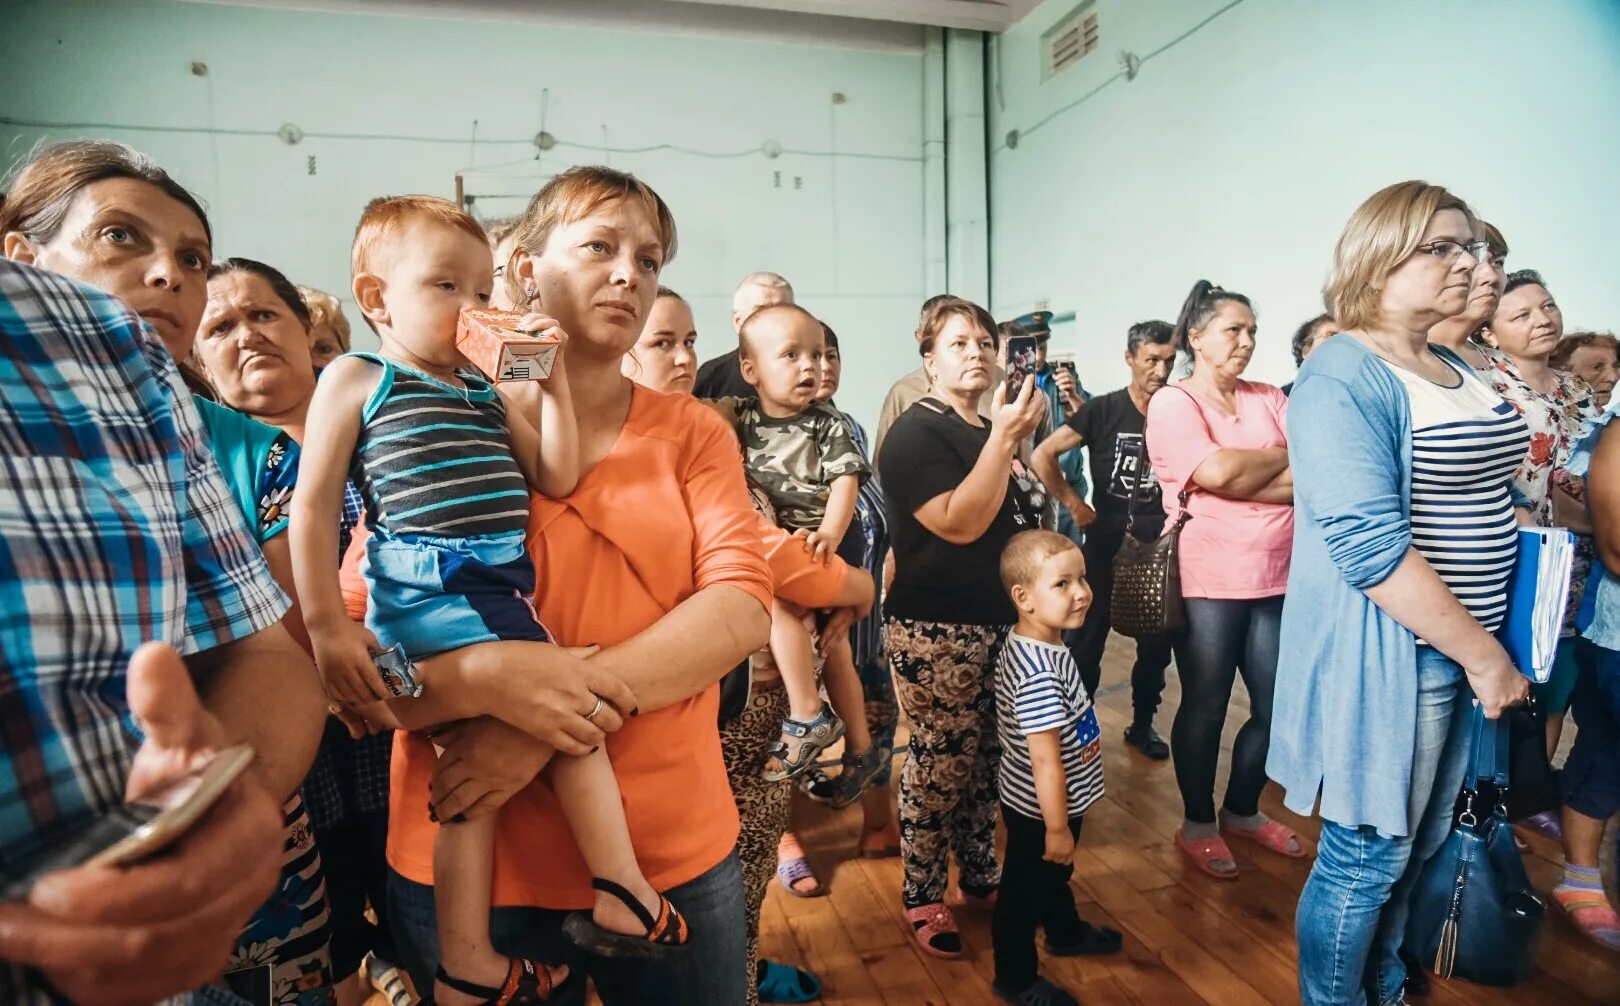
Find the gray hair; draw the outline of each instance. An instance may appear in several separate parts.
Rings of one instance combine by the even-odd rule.
[[[782,276],[773,272],[755,272],[744,277],[739,283],[734,293],[732,309],[734,314],[740,309],[740,298],[744,291],[753,287],[763,287],[785,290],[790,301],[794,298],[794,293],[791,284]]]

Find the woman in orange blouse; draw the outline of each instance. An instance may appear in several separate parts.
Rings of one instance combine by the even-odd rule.
[[[548,313],[570,337],[565,349],[584,475],[567,499],[531,498],[530,547],[538,572],[537,613],[562,646],[602,648],[584,661],[543,643],[468,647],[452,659],[423,661],[425,691],[408,726],[469,720],[434,735],[443,755],[420,733],[399,733],[394,756],[389,846],[391,914],[405,964],[420,988],[429,987],[438,960],[431,895],[434,820],[502,810],[495,851],[491,935],[499,951],[589,972],[604,1003],[741,1004],[746,990],[744,893],[737,857],[738,819],[719,746],[717,681],[767,640],[772,586],[733,433],[717,415],[693,399],[642,389],[620,374],[621,357],[635,343],[656,295],[658,273],[675,248],[674,221],[657,193],[631,176],[604,168],[576,168],[559,175],[534,197],[519,224],[505,277],[512,299]],[[608,967],[583,959],[559,931],[568,912],[592,906],[590,875],[551,791],[536,779],[562,726],[557,750],[583,752],[606,736],[638,858],[650,882],[678,907],[694,931],[689,949],[670,965],[620,959]],[[554,1002],[583,1003],[584,982],[570,979],[553,996]],[[510,407],[527,407],[519,388]]]

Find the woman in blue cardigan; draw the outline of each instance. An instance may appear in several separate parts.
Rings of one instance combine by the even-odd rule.
[[[1324,300],[1342,330],[1310,355],[1297,378],[1286,423],[1297,513],[1291,576],[1283,616],[1268,774],[1285,787],[1288,808],[1308,815],[1319,800],[1323,824],[1317,860],[1301,897],[1297,917],[1301,997],[1305,1004],[1401,1003],[1405,970],[1398,953],[1415,876],[1444,840],[1467,758],[1466,723],[1475,697],[1492,718],[1525,698],[1528,684],[1492,634],[1503,616],[1517,533],[1512,476],[1529,443],[1523,419],[1448,350],[1427,344],[1429,328],[1462,310],[1484,249],[1468,205],[1441,187],[1410,180],[1379,191],[1355,211],[1339,239]]]

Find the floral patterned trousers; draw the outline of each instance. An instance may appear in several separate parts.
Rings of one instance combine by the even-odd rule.
[[[1000,881],[994,846],[998,794],[995,775],[999,758],[994,697],[994,668],[1009,628],[907,620],[889,617],[885,629],[898,699],[911,724],[910,755],[902,768],[899,795],[901,847],[904,870],[903,899],[907,909],[944,901],[950,856],[956,856],[962,886],[976,893],[990,890]]]

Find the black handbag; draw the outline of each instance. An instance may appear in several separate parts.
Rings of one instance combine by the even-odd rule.
[[[1472,718],[1473,760],[1451,831],[1443,846],[1423,867],[1411,897],[1405,945],[1438,976],[1493,986],[1511,986],[1529,977],[1534,970],[1546,909],[1528,879],[1500,798],[1508,790],[1508,731],[1485,717],[1477,704]],[[1489,807],[1481,791],[1493,786],[1499,798]]]
[[[1185,627],[1186,619],[1179,572],[1179,538],[1184,525],[1192,518],[1187,509],[1189,493],[1185,485],[1178,496],[1179,516],[1156,540],[1142,541],[1135,533],[1139,489],[1147,482],[1145,436],[1140,443],[1136,477],[1129,502],[1126,532],[1113,561],[1114,579],[1109,610],[1110,624],[1114,631],[1133,638],[1151,637],[1179,632]]]
[[[1559,774],[1552,766],[1547,753],[1546,712],[1533,696],[1527,705],[1508,710],[1501,719],[1509,736],[1510,776],[1513,785],[1502,801],[1510,821],[1517,822],[1560,807],[1562,802]]]

